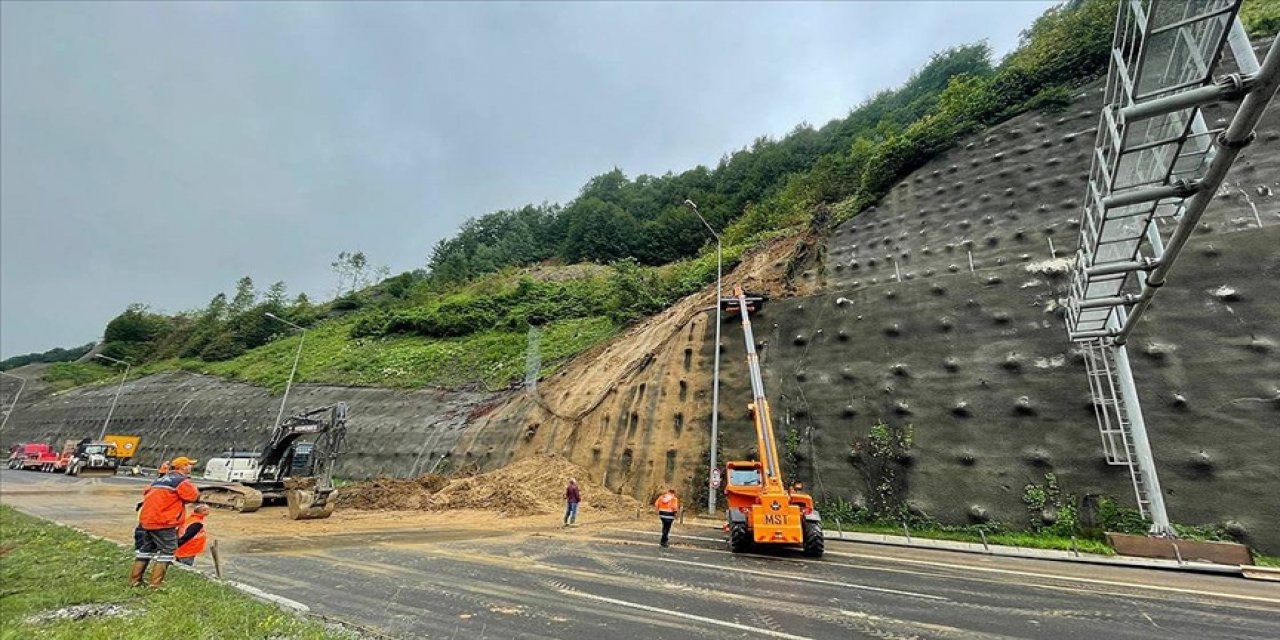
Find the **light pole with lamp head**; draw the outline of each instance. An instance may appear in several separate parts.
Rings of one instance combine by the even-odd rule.
[[[293,327],[301,332],[298,346],[281,404],[274,427],[276,430],[280,426],[291,386],[293,380],[298,366],[305,336],[306,329],[294,323],[268,312],[264,314],[267,317]]]
[[[714,335],[715,353],[713,368],[713,403],[711,421],[711,444],[710,448],[707,509],[709,514],[716,513],[716,487],[711,486],[713,476],[718,470],[717,452],[718,444],[719,382],[721,330],[722,272],[722,248],[721,237],[701,215],[695,203],[690,199],[686,199],[682,204],[691,209],[715,239],[717,244],[717,286],[716,323]]]
[[[98,440],[102,441],[105,437],[107,429],[127,377],[131,364],[129,362],[101,354],[95,354],[94,357],[125,365],[125,370],[115,395],[99,436]]]
[[[10,405],[8,411],[5,412],[3,420],[0,420],[0,431],[2,431],[13,411],[14,410],[27,381],[27,379],[16,375],[3,372],[0,372],[1,375],[19,380],[20,384],[18,391],[16,392]]]

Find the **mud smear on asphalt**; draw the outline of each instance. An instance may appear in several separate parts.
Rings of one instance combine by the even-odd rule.
[[[319,536],[276,536],[260,538],[232,545],[228,549],[242,553],[284,553],[296,551],[302,546],[308,551],[349,547],[366,547],[379,544],[407,545],[412,544],[430,544],[487,538],[509,535],[510,532],[488,529],[461,529],[454,527],[438,527],[383,531],[330,534]]]

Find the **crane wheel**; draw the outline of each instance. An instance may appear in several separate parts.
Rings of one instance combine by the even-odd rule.
[[[749,550],[752,542],[752,536],[745,523],[731,523],[729,530],[729,544],[730,550],[734,553],[742,553]]]
[[[814,522],[806,521],[803,525],[803,554],[810,557],[821,557],[825,551],[825,546],[822,527],[820,522],[812,521]]]

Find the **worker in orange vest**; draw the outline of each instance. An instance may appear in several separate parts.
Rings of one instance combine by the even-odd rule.
[[[142,504],[139,510],[139,524],[143,534],[136,538],[135,560],[131,573],[131,585],[140,587],[149,564],[153,559],[157,563],[151,572],[149,584],[153,587],[160,586],[170,564],[174,561],[178,538],[178,527],[183,523],[186,504],[196,502],[199,491],[188,477],[197,461],[186,457],[178,457],[171,461],[171,472],[156,479],[144,492]]]
[[[187,515],[179,531],[178,546],[175,555],[176,561],[189,566],[194,566],[196,557],[205,550],[207,539],[207,530],[204,521],[209,512],[209,506],[202,504],[197,504],[191,513]]]
[[[668,487],[664,493],[658,497],[654,504],[662,524],[662,533],[660,541],[660,546],[665,547],[669,547],[669,532],[679,510],[679,501],[675,494],[674,488]]]

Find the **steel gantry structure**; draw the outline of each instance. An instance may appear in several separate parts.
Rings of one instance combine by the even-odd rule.
[[[1101,111],[1067,308],[1069,338],[1082,346],[1106,461],[1129,468],[1140,512],[1153,521],[1152,534],[1172,535],[1125,344],[1177,258],[1240,151],[1254,140],[1254,129],[1280,83],[1280,39],[1274,40],[1261,65],[1237,15],[1242,0],[1122,0],[1118,11],[1104,104]],[[1239,100],[1240,106],[1226,127],[1209,128],[1201,111],[1202,105]]]

